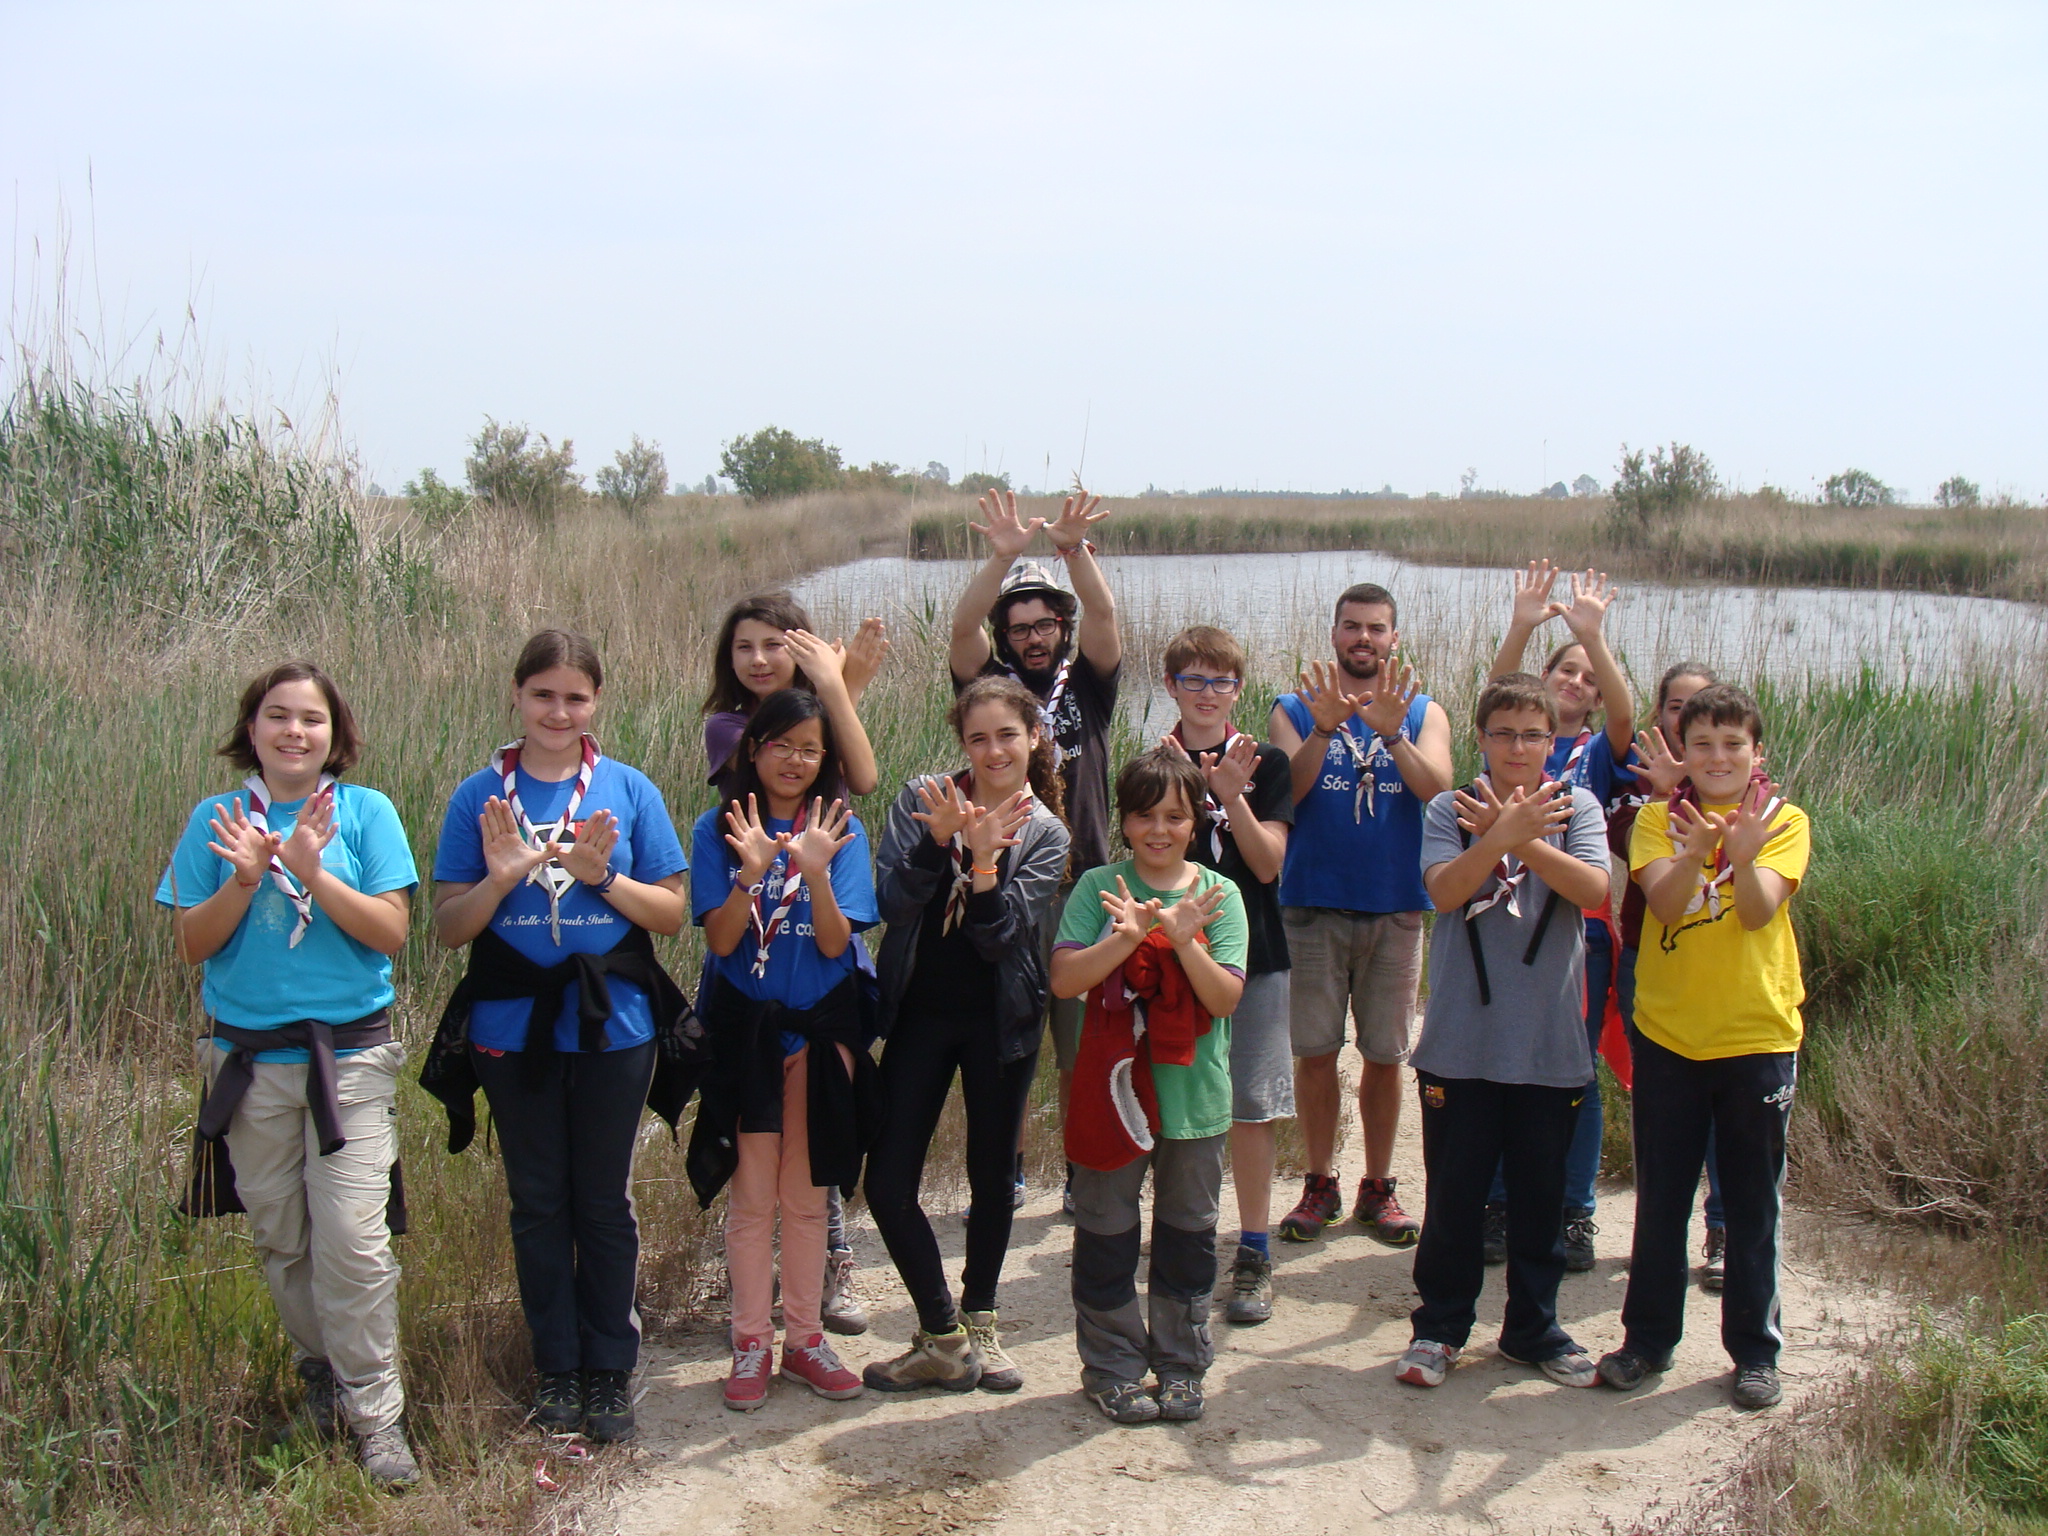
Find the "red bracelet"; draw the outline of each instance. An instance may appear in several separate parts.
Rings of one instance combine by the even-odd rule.
[[[245,889],[254,889],[259,888],[262,883],[261,876],[258,880],[251,882],[243,882],[237,876],[235,884],[239,887]]]

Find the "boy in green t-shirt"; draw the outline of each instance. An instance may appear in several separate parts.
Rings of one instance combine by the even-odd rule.
[[[1229,1017],[1241,997],[1248,942],[1245,910],[1234,883],[1185,856],[1200,828],[1207,784],[1185,755],[1157,748],[1128,762],[1115,783],[1119,830],[1131,857],[1082,874],[1061,920],[1052,961],[1051,986],[1056,997],[1088,997],[1066,1133],[1076,1209],[1072,1280],[1084,1390],[1105,1416],[1118,1423],[1199,1419],[1203,1408],[1202,1378],[1214,1355],[1207,1317],[1216,1277],[1215,1245],[1226,1137],[1232,1118]],[[1136,1295],[1142,1185],[1148,1165],[1155,1181],[1148,1296],[1142,1313]],[[1148,1371],[1159,1379],[1156,1397],[1141,1385]]]

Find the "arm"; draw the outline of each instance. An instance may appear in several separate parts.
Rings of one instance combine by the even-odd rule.
[[[1065,499],[1060,517],[1045,527],[1057,551],[1065,562],[1082,610],[1078,630],[1078,650],[1100,676],[1116,671],[1122,660],[1122,643],[1113,595],[1088,544],[1087,529],[1109,515],[1097,510],[1101,498],[1081,493]]]
[[[1734,892],[1736,914],[1745,930],[1756,931],[1767,925],[1796,889],[1795,883],[1782,873],[1752,864],[1736,866],[1731,883]]]
[[[1558,571],[1545,559],[1530,561],[1525,571],[1516,573],[1510,623],[1486,680],[1490,682],[1508,674],[1523,671],[1528,641],[1542,624],[1562,609],[1551,601],[1550,596]]]
[[[836,800],[828,811],[821,799],[813,801],[812,812],[803,830],[790,837],[790,865],[803,876],[810,898],[814,942],[825,959],[836,959],[845,952],[853,936],[852,922],[840,907],[832,881],[832,866],[839,852],[855,840],[849,808]],[[858,857],[866,858],[864,846]]]
[[[845,645],[842,673],[850,701],[857,708],[868,685],[879,671],[891,648],[883,621],[875,616],[862,620],[853,639]]]
[[[1055,997],[1064,998],[1080,997],[1102,982],[1136,950],[1143,934],[1129,935],[1115,929],[1094,945],[1083,948],[1057,947],[1052,955],[1051,988]]]
[[[1286,822],[1264,822],[1256,817],[1244,793],[1240,792],[1225,804],[1231,820],[1231,830],[1248,869],[1262,883],[1270,883],[1279,877],[1284,861],[1290,827]]]
[[[953,612],[948,664],[954,678],[963,683],[977,676],[992,655],[985,626],[1010,565],[1021,555],[1045,520],[1033,517],[1027,525],[1018,520],[1014,493],[994,492],[979,498],[977,505],[988,520],[987,524],[968,523],[970,530],[981,533],[991,546],[990,556],[966,587]]]
[[[445,948],[458,948],[474,940],[492,920],[500,903],[525,880],[530,872],[559,851],[555,843],[536,848],[526,843],[508,804],[497,796],[490,796],[478,818],[480,845],[486,870],[484,879],[472,882],[442,881],[435,884],[433,919],[437,939]],[[460,824],[452,821],[443,828],[444,849]]]
[[[1769,803],[1778,796],[1775,784],[1753,785],[1738,808],[1728,816],[1722,842],[1733,873],[1731,881],[1737,917],[1746,931],[1755,931],[1767,925],[1795,890],[1797,882],[1783,872],[1763,867],[1757,861],[1777,829],[1784,805]]]
[[[1668,837],[1674,853],[1645,862],[1635,873],[1636,883],[1642,888],[1649,913],[1668,928],[1681,921],[1697,890],[1701,874],[1720,842],[1725,822],[1718,816],[1700,812],[1683,803],[1672,813]],[[1635,834],[1640,840],[1646,832],[1640,819]]]
[[[821,954],[828,959],[836,959],[846,951],[853,934],[851,923],[840,908],[828,875],[823,880],[814,882],[806,875],[810,890],[814,941]]]
[[[1605,732],[1615,762],[1625,761],[1633,743],[1633,700],[1626,676],[1605,640],[1603,626],[1605,611],[1618,594],[1604,574],[1588,570],[1583,579],[1575,573],[1572,578],[1572,602],[1562,610],[1574,639],[1583,647],[1601,693]]]
[[[964,930],[977,955],[994,963],[1019,946],[1035,947],[1041,942],[1038,935],[1048,916],[1067,862],[1071,838],[1063,823],[1048,815],[1028,821],[1013,853],[1008,875],[999,886],[989,877],[977,877],[964,911]]]
[[[1314,787],[1328,749],[1329,735],[1314,729],[1306,739],[1297,731],[1284,709],[1276,702],[1269,716],[1268,738],[1288,754],[1291,792],[1297,805]]]
[[[1454,785],[1450,730],[1447,715],[1433,699],[1426,707],[1422,731],[1413,743],[1397,736],[1387,740],[1388,749],[1409,790],[1425,803]]]
[[[1610,875],[1607,868],[1590,864],[1547,842],[1538,841],[1525,844],[1516,850],[1517,856],[1551,890],[1583,911],[1597,910],[1608,897]]]
[[[232,936],[246,912],[260,884],[260,878],[245,883],[239,867],[233,876],[205,900],[192,907],[175,910],[173,916],[174,945],[179,958],[189,965],[199,965],[217,953]]]
[[[750,890],[764,878],[786,838],[768,834],[760,818],[757,804],[751,794],[744,808],[735,802],[725,811],[726,832],[723,840],[738,855],[739,865],[721,905],[704,913],[703,924],[707,949],[721,958],[734,953],[748,929],[754,905]],[[699,859],[699,869],[708,873],[709,862]]]
[[[321,852],[340,832],[333,787],[310,797],[296,820],[293,831],[278,847],[277,857],[303,887],[314,902],[347,936],[384,955],[394,955],[404,944],[410,915],[410,889],[397,889],[373,895],[358,891],[323,866]]]
[[[846,658],[835,648],[806,631],[787,631],[789,646],[826,712],[848,792],[858,795],[871,794],[879,786],[879,773],[872,745],[859,718],[844,676]]]
[[[1220,881],[1204,890],[1189,892],[1159,913],[1158,925],[1169,941],[1196,997],[1213,1017],[1226,1017],[1234,1011],[1242,995],[1244,978],[1218,960],[1203,936],[1227,906],[1239,900],[1230,884]],[[1243,934],[1241,902],[1233,908],[1237,934]]]
[[[950,859],[914,814],[922,803],[915,788],[907,785],[890,808],[876,860],[876,892],[881,921],[892,924],[907,921],[929,903],[939,886],[950,874]]]

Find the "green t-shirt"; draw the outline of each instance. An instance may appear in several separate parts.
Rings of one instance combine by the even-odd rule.
[[[1186,1066],[1154,1064],[1153,1074],[1160,1110],[1160,1135],[1167,1139],[1199,1139],[1222,1134],[1231,1124],[1230,1019],[1215,1018],[1208,1033],[1197,1038],[1194,1061]],[[1079,877],[1065,908],[1055,947],[1088,949],[1105,935],[1110,924],[1099,899],[1103,889],[1114,890],[1120,875],[1133,896],[1172,905],[1186,892],[1157,890],[1137,877],[1133,860],[1089,869]],[[1206,929],[1210,952],[1217,962],[1241,976],[1247,963],[1248,925],[1241,896],[1233,882],[1213,870],[1197,866],[1196,880],[1186,889],[1200,892],[1220,884],[1229,894]]]

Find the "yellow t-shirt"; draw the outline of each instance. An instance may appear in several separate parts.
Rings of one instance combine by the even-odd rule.
[[[1796,941],[1786,901],[1761,930],[1745,930],[1737,916],[1730,883],[1706,891],[1707,870],[1691,910],[1669,928],[1646,910],[1636,973],[1635,1024],[1646,1037],[1694,1061],[1797,1050],[1804,1032],[1800,1008],[1805,996]],[[1797,883],[1803,879],[1810,855],[1810,824],[1806,814],[1787,802],[1757,864]],[[1631,873],[1674,853],[1667,805],[1654,802],[1640,809],[1630,841]],[[1732,806],[1712,805],[1707,808],[1724,813]]]

